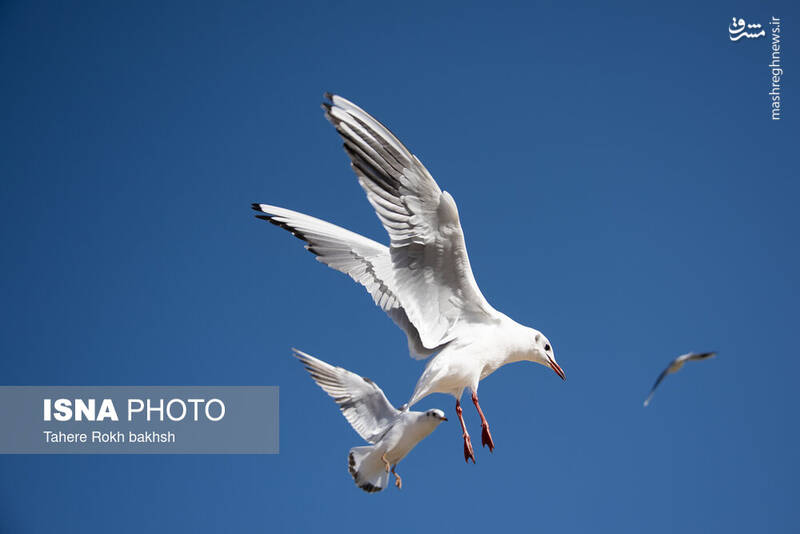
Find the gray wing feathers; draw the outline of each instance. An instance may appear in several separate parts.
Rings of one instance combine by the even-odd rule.
[[[669,372],[672,362],[670,365],[661,372],[657,379],[652,387],[648,396],[644,402],[644,406],[648,406],[653,396],[656,389],[666,376]]]
[[[335,367],[296,349],[293,349],[295,355],[303,364],[317,384],[336,401],[345,417],[357,433],[368,442],[374,444],[394,423],[399,413],[389,402],[382,391],[374,382],[340,367]]]
[[[358,283],[364,286],[373,299],[407,335],[410,354],[416,358],[425,358],[439,348],[430,349],[425,347],[415,326],[409,319],[394,290],[394,272],[389,248],[379,243],[335,225],[307,215],[280,207],[263,204],[253,204],[253,209],[266,214],[257,216],[288,231],[306,243],[305,248],[315,255],[318,261],[349,276]]]
[[[391,262],[394,273],[394,289],[410,322],[416,327],[423,347],[433,350],[454,338],[452,327],[462,318],[471,314],[491,315],[492,309],[479,290],[471,271],[455,202],[449,194],[442,191],[419,160],[408,151],[387,128],[356,105],[337,95],[326,95],[333,102],[323,104],[328,120],[334,125],[344,141],[344,147],[362,187],[390,237]]]
[[[391,270],[389,262],[389,250],[386,246],[332,224],[298,212],[264,204],[253,204],[253,209],[268,214],[259,217],[285,229],[307,243],[305,248],[315,255],[317,260],[341,272],[347,274],[357,282],[365,286],[377,305],[386,310],[400,305],[384,280],[391,277]]]
[[[690,353],[687,358],[687,360],[691,360],[693,361],[697,360],[701,360],[713,357],[716,355],[716,352],[707,352],[705,353]]]

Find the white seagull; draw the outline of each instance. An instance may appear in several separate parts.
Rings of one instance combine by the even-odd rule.
[[[650,393],[644,402],[644,406],[648,406],[653,396],[656,389],[665,377],[669,374],[674,373],[681,369],[684,364],[688,361],[708,359],[715,356],[716,352],[708,352],[704,353],[688,353],[677,357],[661,372],[651,389]]]
[[[389,247],[324,221],[291,210],[264,204],[253,204],[253,209],[267,214],[257,216],[285,229],[306,242],[306,248],[321,262],[348,275],[366,288],[376,302],[407,335],[411,356],[420,360],[437,353],[429,362],[417,384],[409,403],[414,404],[431,393],[453,394],[462,430],[465,462],[476,459],[462,414],[460,399],[465,388],[471,389],[473,402],[481,419],[483,445],[493,451],[494,443],[477,396],[479,382],[503,365],[519,361],[532,361],[550,367],[564,380],[565,374],[556,362],[551,344],[541,332],[518,323],[493,308],[483,296],[473,276],[455,201],[449,193],[442,191],[424,166],[386,127],[356,105],[339,96],[326,94],[325,115],[344,140],[344,148],[361,185],[390,238]]]
[[[398,410],[391,405],[382,390],[372,381],[342,368],[333,366],[298,350],[293,349],[295,355],[303,364],[317,384],[336,401],[345,417],[358,434],[372,445],[352,448],[348,456],[349,471],[358,487],[369,493],[378,492],[387,486],[390,471],[394,475],[396,488],[402,488],[402,480],[395,470],[398,463],[422,440],[435,430],[442,421],[447,421],[443,411],[434,408],[425,412],[411,411],[405,406]]]

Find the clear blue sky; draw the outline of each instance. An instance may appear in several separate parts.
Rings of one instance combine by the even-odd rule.
[[[12,385],[279,385],[281,389],[281,454],[269,456],[0,456],[0,532],[270,532],[299,528],[335,531],[367,526],[404,532],[428,521],[472,532],[498,526],[547,532],[788,532],[797,526],[798,431],[797,420],[799,223],[797,5],[640,3],[601,8],[575,5],[511,7],[377,2],[304,5],[290,3],[4,2],[0,7],[1,128],[0,293],[0,381]],[[368,496],[356,488],[346,470],[346,451],[362,441],[289,354],[291,345],[373,378],[396,404],[406,401],[424,365],[408,357],[404,336],[352,280],[319,264],[289,235],[252,217],[250,202],[268,202],[311,213],[385,242],[385,235],[347,164],[339,139],[318,108],[325,90],[345,94],[390,126],[458,202],[476,279],[493,306],[547,334],[568,377],[564,383],[545,367],[522,363],[503,368],[481,384],[481,402],[498,445],[493,455],[477,447],[477,465],[464,465],[452,397],[428,396],[419,408],[442,407],[450,418],[400,465],[405,488]],[[764,24],[773,14],[784,19],[785,120],[770,122],[767,40],[728,41],[727,26],[733,15]],[[692,365],[665,381],[649,409],[641,403],[657,374],[673,356],[689,350],[718,350],[718,359]],[[465,411],[470,431],[479,436],[479,420],[470,405]]]

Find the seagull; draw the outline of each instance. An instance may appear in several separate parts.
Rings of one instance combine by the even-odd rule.
[[[695,353],[690,352],[679,356],[672,361],[660,374],[652,387],[648,396],[644,402],[644,407],[648,406],[653,396],[656,389],[665,377],[669,374],[674,373],[681,369],[684,364],[688,361],[708,359],[715,356],[717,352]]]
[[[440,423],[447,420],[442,410],[432,409],[425,412],[411,411],[404,405],[399,411],[391,405],[382,390],[372,381],[340,367],[335,367],[294,348],[294,354],[303,364],[317,384],[336,401],[345,417],[358,434],[372,445],[351,448],[348,457],[349,471],[358,487],[369,493],[379,492],[387,486],[390,471],[395,477],[395,485],[399,490],[402,486],[402,480],[396,471],[397,464],[422,440],[437,428]]]
[[[264,213],[257,216],[286,230],[307,243],[305,247],[321,262],[348,275],[366,288],[374,300],[406,334],[412,358],[424,359],[434,354],[420,378],[409,402],[410,407],[431,393],[450,394],[456,398],[456,411],[461,425],[465,461],[475,463],[475,455],[463,417],[460,398],[467,387],[481,420],[482,445],[494,451],[494,443],[477,395],[479,382],[503,365],[519,361],[532,361],[549,367],[564,380],[566,375],[556,361],[551,343],[541,332],[518,323],[493,308],[483,296],[472,273],[456,203],[448,192],[442,191],[424,165],[381,123],[356,105],[340,96],[325,93],[324,114],[344,140],[344,148],[359,182],[390,238],[390,247],[319,219],[280,207],[264,204],[252,204],[254,210]]]

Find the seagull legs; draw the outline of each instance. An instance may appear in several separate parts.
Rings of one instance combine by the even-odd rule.
[[[396,472],[395,470],[397,463],[392,466],[386,457],[386,452],[380,458],[384,464],[386,473],[391,472],[395,477],[395,485],[398,489],[402,489],[402,480],[400,476]]]
[[[384,453],[380,458],[382,462],[383,462],[385,466],[385,470],[387,473],[390,472],[390,464],[386,458],[386,453]]]
[[[401,477],[395,472],[396,464],[391,468],[391,472],[395,477],[395,486],[399,489],[403,488],[402,487],[402,481]]]
[[[473,390],[472,395],[472,400],[478,412],[481,419],[482,427],[482,446],[488,446],[492,453],[495,446],[493,442],[488,423],[484,415],[480,406],[477,394]]]
[[[466,428],[462,413],[463,413],[460,403],[460,399],[457,399],[456,404],[456,412],[458,416],[461,426],[464,443],[464,452],[465,462],[469,462],[470,458],[475,464],[475,457],[472,445],[471,444],[471,440]]]

